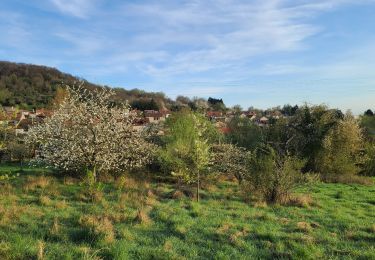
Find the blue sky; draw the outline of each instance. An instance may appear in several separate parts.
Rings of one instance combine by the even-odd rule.
[[[355,113],[360,113],[368,108],[375,109],[375,0],[192,0],[188,1],[172,0],[147,1],[143,0],[124,1],[84,0],[1,0],[0,5],[0,60],[6,60],[52,66],[95,83],[127,88],[138,88],[150,91],[162,91],[172,98],[179,95],[223,98],[227,105],[241,104],[245,109],[249,106],[265,108],[283,104],[322,103],[345,110],[350,108]]]

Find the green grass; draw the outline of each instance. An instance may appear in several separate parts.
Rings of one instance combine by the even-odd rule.
[[[186,197],[175,199],[170,198],[174,190],[172,185],[154,182],[150,184],[128,180],[122,192],[111,184],[104,184],[102,192],[87,193],[79,180],[54,176],[52,172],[38,169],[27,168],[17,177],[0,181],[0,259],[37,259],[38,255],[46,259],[242,259],[375,259],[375,186],[332,184],[318,184],[296,191],[300,193],[311,193],[314,203],[310,206],[275,206],[248,203],[243,200],[235,183],[223,181],[204,190],[199,204]],[[6,172],[13,176],[20,170],[16,165],[0,166],[0,173]]]

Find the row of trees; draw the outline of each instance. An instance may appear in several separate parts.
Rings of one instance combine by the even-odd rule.
[[[132,123],[134,116],[127,104],[115,104],[111,101],[114,93],[111,89],[88,91],[81,87],[67,88],[67,93],[53,115],[43,123],[30,129],[25,142],[36,151],[35,162],[78,174],[89,172],[95,181],[105,174],[119,175],[126,171],[152,164],[154,169],[158,169],[166,175],[173,178],[180,187],[195,187],[197,201],[201,184],[219,174],[224,174],[235,177],[244,191],[268,202],[281,202],[287,200],[293,188],[303,182],[308,172],[320,173],[326,180],[345,175],[353,176],[360,173],[374,174],[374,144],[366,140],[358,121],[350,113],[344,114],[340,111],[323,106],[304,106],[295,110],[293,116],[277,120],[267,127],[259,127],[246,118],[234,117],[229,124],[229,134],[223,136],[202,114],[187,108],[176,112],[168,119],[163,127],[164,135],[160,136],[151,131],[137,132],[133,130]]]

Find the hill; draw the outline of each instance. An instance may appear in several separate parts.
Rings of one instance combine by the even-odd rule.
[[[101,86],[89,82],[85,80],[63,72],[51,67],[3,61],[0,61],[0,105],[5,106],[18,106],[23,109],[42,108],[48,107],[55,95],[57,90],[63,83],[71,85],[75,82],[83,80],[87,88],[96,88]],[[137,108],[150,109],[160,109],[172,106],[174,102],[170,99],[166,97],[164,93],[158,92],[147,92],[137,89],[127,90],[120,88],[114,88],[116,94],[115,101],[123,101],[127,100]]]

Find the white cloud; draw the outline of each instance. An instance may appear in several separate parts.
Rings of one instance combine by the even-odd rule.
[[[138,21],[137,27],[139,31],[135,37],[129,39],[130,51],[134,48],[145,53],[157,53],[161,51],[169,54],[163,63],[159,61],[155,64],[152,55],[146,55],[148,60],[139,59],[137,66],[144,72],[156,77],[177,74],[207,71],[225,67],[229,68],[243,62],[247,62],[257,56],[274,52],[286,52],[300,50],[306,47],[306,39],[323,29],[309,23],[307,18],[347,2],[343,0],[333,0],[328,4],[324,1],[317,1],[313,4],[303,1],[284,1],[280,0],[266,1],[240,1],[234,0],[206,1],[198,0],[191,2],[185,2],[179,5],[168,2],[128,4],[121,11],[125,17]]]
[[[90,11],[92,11],[97,1],[93,0],[49,0],[55,5],[53,6],[57,7],[60,12],[79,18],[87,18],[89,15]]]

